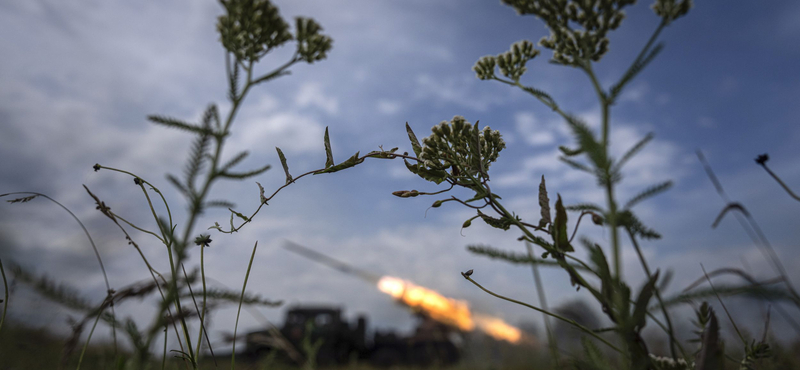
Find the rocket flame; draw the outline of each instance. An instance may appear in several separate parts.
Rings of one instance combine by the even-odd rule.
[[[384,276],[379,280],[378,285],[379,290],[415,309],[423,311],[433,319],[458,328],[464,331],[471,331],[476,328],[499,340],[505,340],[512,343],[518,343],[522,340],[523,336],[521,331],[498,318],[484,315],[473,314],[469,309],[467,302],[445,297],[434,291],[394,277]]]

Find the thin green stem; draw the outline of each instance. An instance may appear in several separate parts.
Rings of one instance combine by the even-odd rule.
[[[165,370],[166,360],[167,347],[168,335],[168,329],[164,327],[164,341],[163,352],[162,357],[161,370]]]
[[[553,334],[549,316],[543,313],[543,318],[547,334],[548,341],[550,352],[557,367],[560,362],[560,356],[558,350],[558,345],[557,340]],[[549,310],[546,300],[546,296],[539,272],[537,264],[531,264],[532,272],[537,291],[539,302],[543,310],[548,311]],[[529,242],[525,243],[529,258],[534,259],[533,250]]]
[[[168,214],[169,224],[171,225],[173,224],[172,219],[171,212],[168,204],[165,198],[159,189],[149,182],[138,176],[128,171],[115,168],[111,167],[103,166],[98,164],[98,167],[104,169],[122,173],[127,174],[135,178],[138,178],[141,182],[142,189],[147,199],[151,209],[151,211],[155,216],[155,211],[154,211],[148,195],[143,186],[145,184],[151,187],[152,190],[159,194],[165,207]],[[156,221],[158,222],[157,216]]]
[[[166,245],[167,243],[166,241],[153,232],[142,228],[135,225],[124,218],[113,212],[109,211],[114,217],[122,221],[137,230],[144,233],[149,234],[153,236],[159,240],[161,242]]]
[[[575,327],[605,344],[610,348],[620,353],[623,353],[623,351],[607,340],[596,334],[593,330],[589,329],[573,320],[564,317],[523,302],[497,294],[485,288],[466,275],[465,278],[485,292],[491,295],[501,299],[527,307],[565,322]]]
[[[790,196],[796,200],[800,201],[800,196],[796,195],[775,173],[768,168],[766,164],[762,164],[762,166],[779,184]]]
[[[233,339],[233,345],[231,357],[231,370],[235,369],[235,358],[236,338],[238,327],[238,323],[242,305],[249,276],[256,252],[257,248],[257,242],[256,240],[251,257],[248,266],[243,284],[242,291],[237,311]]]
[[[671,319],[661,296],[660,290],[657,286],[655,289],[655,296],[658,301],[668,327],[668,334],[670,338],[670,350],[673,359],[677,358],[676,345],[680,345],[676,339]],[[647,275],[649,281],[653,275],[644,257],[632,231],[628,228],[626,228],[630,239],[639,258],[645,272]],[[684,358],[688,358],[681,347],[681,353]]]
[[[103,311],[101,310],[100,310],[97,315],[96,319],[94,321],[92,328],[89,333],[89,334],[80,354],[76,370],[80,370],[80,369],[84,356],[96,327],[101,316]]]
[[[198,336],[197,348],[196,353],[200,354],[200,350],[202,339],[202,337],[205,330],[204,326],[205,320],[204,321],[207,308],[207,291],[205,271],[204,258],[204,254],[205,246],[201,246],[200,257],[200,263],[202,286],[203,293],[202,306],[202,310],[200,314],[200,319],[201,327]],[[210,347],[210,342],[208,344]]]
[[[3,280],[4,289],[3,312],[1,317],[0,315],[0,331],[3,325],[8,307],[9,297],[9,291],[7,281],[2,263],[2,260],[0,260],[0,274]]]
[[[720,296],[716,290],[714,286],[703,265],[701,263],[701,268],[712,290],[723,308],[733,327],[739,338],[746,347],[748,344],[746,340],[740,331],[738,327],[726,307]]]

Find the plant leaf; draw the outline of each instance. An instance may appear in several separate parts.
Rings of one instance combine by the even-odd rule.
[[[653,132],[649,133],[632,147],[625,153],[623,155],[618,162],[614,166],[613,172],[617,172],[623,167],[625,163],[641,150],[646,144],[654,138]]]
[[[356,152],[356,153],[345,161],[337,165],[332,166],[320,171],[314,173],[314,175],[337,172],[344,169],[352,167],[363,162],[365,160],[359,157],[360,152]]]
[[[261,168],[254,170],[246,172],[240,173],[222,172],[218,173],[219,176],[232,179],[241,180],[249,178],[260,174],[270,169],[271,165],[268,164]]]
[[[216,207],[227,208],[231,208],[235,206],[232,202],[224,200],[212,200],[210,201],[205,202],[203,208]]]
[[[328,168],[334,165],[334,161],[329,137],[328,127],[327,126],[325,131],[324,138],[324,143],[326,155],[326,159],[325,168]]]
[[[221,171],[223,171],[223,172],[228,170],[243,160],[249,155],[249,151],[242,151],[229,161],[221,167]]]
[[[632,318],[632,322],[635,326],[637,331],[641,331],[646,324],[646,315],[648,311],[648,306],[655,290],[655,286],[659,276],[660,271],[657,271],[652,277],[643,287],[639,294],[635,303]]]
[[[234,209],[229,208],[229,211],[234,215],[247,222],[251,221],[250,220],[248,217],[243,214],[233,210]]]
[[[557,200],[555,206],[556,210],[556,214],[553,226],[552,235],[554,243],[554,249],[555,249],[561,252],[571,252],[575,249],[570,245],[567,227],[567,214],[561,199],[560,194],[557,194]]]
[[[621,92],[625,85],[629,82],[650,63],[663,48],[663,44],[659,43],[649,52],[647,56],[640,60],[635,61],[629,68],[617,84],[614,85],[610,90],[609,100],[614,100]]]
[[[283,153],[279,147],[276,147],[277,152],[279,156],[280,161],[285,173],[286,177],[286,184],[292,183],[293,179],[289,172],[287,161]]]
[[[594,211],[600,213],[604,213],[603,209],[598,205],[591,203],[579,203],[574,205],[566,206],[565,209],[571,211]]]
[[[260,199],[261,204],[265,204],[267,203],[267,199],[265,195],[265,190],[263,186],[258,182],[256,182],[257,185],[259,189]]]
[[[624,227],[629,228],[634,235],[637,235],[644,239],[660,239],[661,235],[654,230],[647,227],[629,210],[622,210],[617,215],[617,225]]]
[[[548,224],[552,223],[550,215],[549,199],[547,193],[545,182],[545,178],[543,174],[541,180],[539,187],[539,191],[538,200],[540,208],[541,219],[539,222],[539,227],[544,227]]]
[[[560,156],[559,159],[560,160],[568,165],[573,168],[579,170],[589,173],[594,173],[592,169],[585,165],[579,162],[575,161],[563,156]]]
[[[418,158],[421,152],[421,146],[416,136],[410,127],[407,121],[406,124],[406,128],[408,136],[412,146],[412,149],[415,154]]]
[[[408,161],[404,159],[405,164],[409,171],[421,177],[426,180],[439,184],[443,182],[447,177],[447,172],[443,170],[439,170],[429,169],[424,167],[419,164],[412,165]]]
[[[672,181],[669,180],[664,182],[648,188],[635,196],[627,202],[623,208],[625,210],[629,209],[638,203],[646,199],[663,192],[669,189],[673,185]]]
[[[177,189],[187,197],[191,197],[192,193],[173,175],[169,174],[166,175],[167,180],[173,184]]]
[[[583,153],[583,149],[575,149],[575,150],[568,148],[564,146],[559,146],[559,150],[563,153],[564,156],[569,157],[578,155]]]
[[[587,155],[596,168],[606,168],[607,159],[605,155],[605,151],[601,144],[596,141],[593,133],[586,123],[579,119],[578,117],[567,115],[567,122],[571,128],[579,145],[579,150],[583,150]]]
[[[696,370],[723,370],[724,368],[722,344],[719,337],[719,325],[715,313],[710,310],[710,319],[707,328],[704,330],[701,343],[702,347],[696,358]]]
[[[187,123],[183,121],[174,118],[163,116],[151,115],[146,118],[151,121],[155,123],[163,125],[169,127],[197,133],[200,134],[212,134],[211,129]]]

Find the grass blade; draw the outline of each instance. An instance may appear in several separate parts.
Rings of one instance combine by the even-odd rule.
[[[253,262],[257,248],[257,240],[253,249],[253,250],[248,266],[245,277],[242,289],[241,297],[239,303],[235,324],[233,338],[233,345],[231,357],[231,370],[235,369],[235,356],[236,338],[238,327],[238,323],[240,315],[242,304],[244,298],[246,287]]]

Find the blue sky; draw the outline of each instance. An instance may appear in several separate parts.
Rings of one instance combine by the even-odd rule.
[[[130,170],[164,189],[176,214],[185,206],[163,175],[180,172],[192,137],[145,122],[149,113],[196,120],[211,101],[227,112],[223,51],[214,27],[222,8],[214,1],[141,2],[63,1],[0,2],[0,114],[0,192],[39,191],[64,203],[88,224],[99,245],[114,288],[149,277],[143,264],[82,189],[84,183],[120,213],[148,227],[154,227],[143,199],[128,177],[90,170],[94,163]],[[274,168],[256,179],[270,191],[285,181],[274,147],[283,148],[293,175],[319,168],[326,162],[321,136],[328,125],[337,163],[355,153],[398,146],[410,152],[403,124],[407,121],[422,139],[433,125],[458,115],[501,131],[508,145],[493,169],[493,187],[517,213],[535,222],[540,217],[535,195],[540,176],[545,175],[552,200],[558,191],[567,203],[603,200],[593,179],[558,162],[557,146],[573,142],[563,122],[532,97],[495,82],[478,80],[470,69],[480,56],[505,52],[511,43],[524,39],[536,42],[548,32],[540,20],[521,16],[496,1],[453,1],[353,2],[275,1],[284,17],[313,16],[335,40],[327,61],[293,67],[291,75],[255,89],[245,103],[226,148],[227,159],[246,148],[251,154],[243,169],[270,163]],[[727,266],[743,267],[759,278],[773,277],[769,266],[732,217],[713,230],[709,227],[723,206],[693,152],[702,149],[731,197],[745,204],[759,222],[796,282],[800,276],[790,268],[800,262],[795,224],[800,208],[752,159],[768,151],[771,166],[789,185],[800,184],[798,104],[800,93],[800,4],[791,0],[753,3],[701,2],[662,33],[665,50],[625,91],[612,112],[612,151],[619,154],[650,131],[657,137],[629,166],[618,193],[621,200],[656,182],[672,178],[676,185],[668,193],[642,204],[637,212],[665,238],[643,246],[653,266],[676,271],[671,293],[702,275],[700,262],[710,269]],[[400,161],[369,161],[348,171],[303,179],[283,191],[237,235],[215,235],[207,273],[226,286],[240,287],[253,242],[260,242],[248,290],[292,304],[313,303],[340,305],[349,314],[366,313],[377,327],[409,329],[413,323],[410,315],[377,290],[360,281],[292,255],[280,247],[287,238],[377,273],[394,275],[469,301],[474,308],[515,322],[540,320],[540,315],[489,297],[461,278],[459,272],[474,268],[476,280],[502,293],[536,303],[530,270],[469,255],[464,246],[479,243],[522,252],[514,232],[502,233],[478,224],[462,231],[460,225],[472,212],[455,206],[426,210],[436,198],[401,199],[391,195],[392,190],[437,190],[434,186],[408,173]],[[99,301],[105,289],[92,252],[77,226],[55,206],[39,201],[28,205],[0,205],[1,256],[75,286]],[[551,52],[545,49],[529,66],[521,82],[548,91],[563,108],[597,125],[599,108],[589,81],[579,70],[547,64]],[[626,9],[627,18],[611,37],[610,51],[595,68],[606,88],[618,79],[658,24],[647,1]],[[217,183],[211,198],[231,199],[246,214],[258,204],[258,190],[253,180]],[[550,305],[587,297],[570,289],[564,272],[544,271]],[[21,294],[14,317],[64,327],[65,311],[40,321],[39,299]],[[167,265],[157,241],[133,233],[144,250],[162,270]],[[635,287],[644,277],[633,253],[626,249],[624,271]],[[288,47],[265,58],[263,72],[282,63],[292,51]],[[233,317],[228,309],[215,318],[215,329],[232,331]],[[199,225],[228,222],[226,212],[209,211]],[[607,234],[587,226],[580,230],[607,246]],[[127,309],[135,318],[148,319],[147,302]],[[283,309],[261,310],[272,321],[280,322]],[[255,319],[244,317],[244,330],[259,325]],[[789,333],[773,314],[777,333]]]

